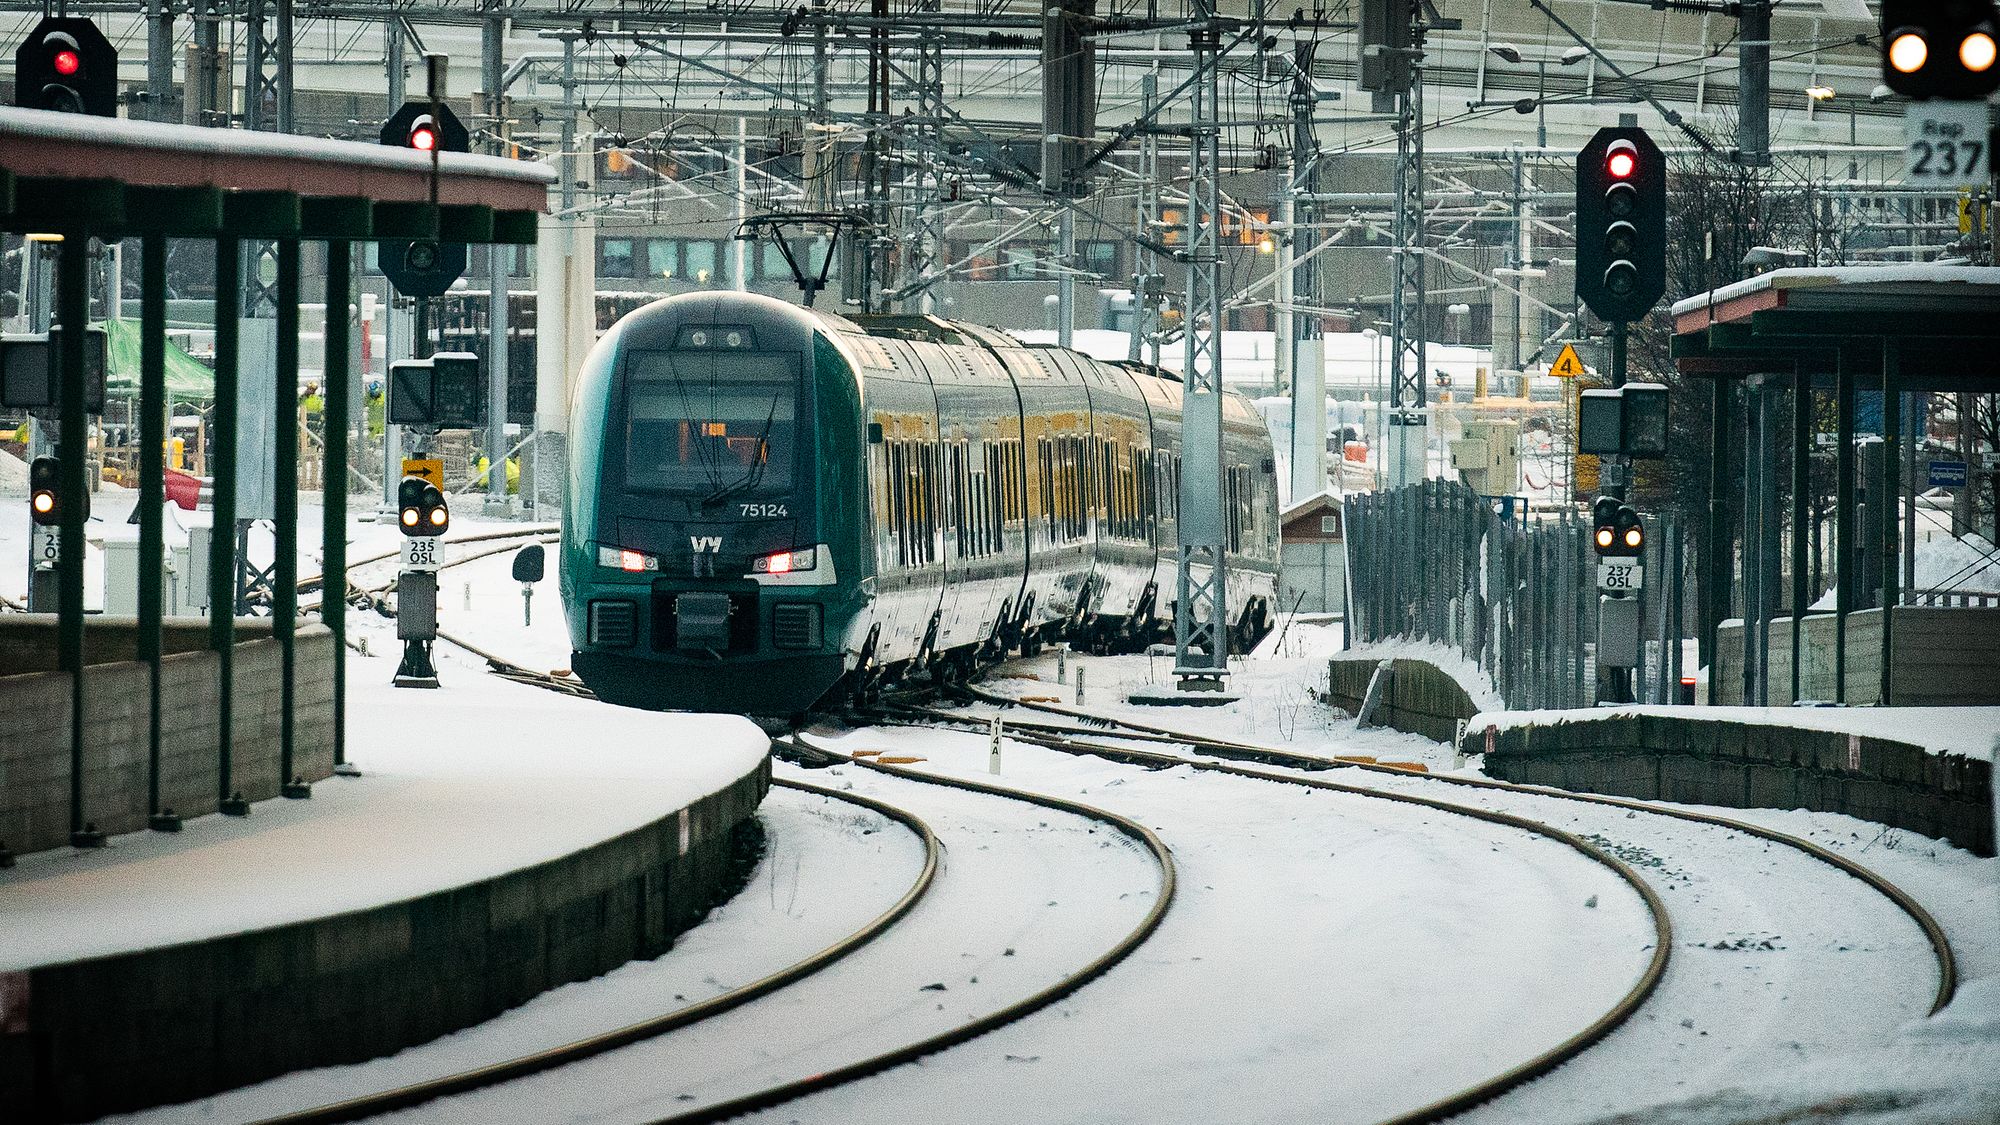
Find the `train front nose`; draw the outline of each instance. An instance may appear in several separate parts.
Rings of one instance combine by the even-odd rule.
[[[841,676],[841,657],[827,650],[826,601],[835,576],[820,544],[811,458],[810,333],[794,339],[792,323],[729,324],[705,322],[664,325],[648,339],[634,339],[622,358],[607,433],[594,532],[599,581],[585,605],[585,625],[606,624],[578,639],[574,668],[604,699],[655,708],[789,714],[809,708]]]

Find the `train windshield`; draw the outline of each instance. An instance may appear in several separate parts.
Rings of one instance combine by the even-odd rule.
[[[626,485],[631,490],[688,496],[710,506],[719,506],[738,496],[789,491],[792,483],[798,434],[796,420],[800,381],[795,358],[781,354],[717,350],[634,351],[628,366]]]

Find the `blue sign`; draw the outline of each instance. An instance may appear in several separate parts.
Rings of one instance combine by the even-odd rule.
[[[1968,476],[1968,467],[1965,461],[1947,461],[1931,460],[1929,464],[1928,481],[1930,487],[1961,488],[1967,486]]]

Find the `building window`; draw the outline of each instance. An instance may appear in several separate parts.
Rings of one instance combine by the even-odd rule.
[[[1085,244],[1082,251],[1082,266],[1086,271],[1096,274],[1102,278],[1111,278],[1117,275],[1118,243],[1110,241],[1092,241]]]
[[[606,239],[601,241],[599,271],[602,276],[617,278],[629,278],[634,276],[634,242],[630,239]]]
[[[764,242],[759,245],[758,254],[758,276],[763,280],[779,282],[792,281],[792,271],[785,258],[783,249],[771,242]]]
[[[677,241],[669,239],[653,239],[646,242],[647,274],[651,278],[668,279],[682,276],[680,246]]]
[[[683,277],[697,284],[705,285],[723,280],[723,272],[718,266],[715,243],[707,241],[690,241],[682,244]]]

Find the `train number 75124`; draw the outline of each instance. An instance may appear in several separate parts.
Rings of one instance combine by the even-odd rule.
[[[771,518],[788,516],[788,510],[785,503],[738,503],[740,516],[750,518]]]

